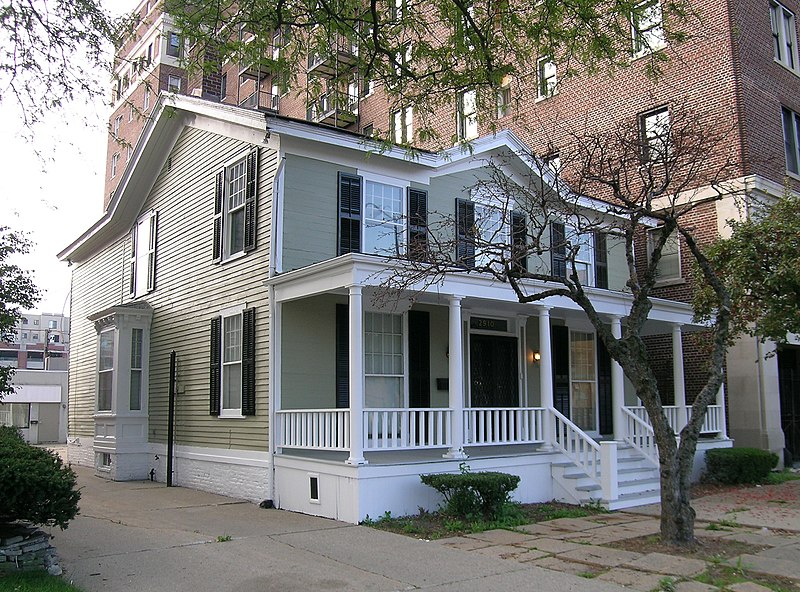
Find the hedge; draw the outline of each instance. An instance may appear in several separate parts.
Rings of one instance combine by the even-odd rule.
[[[726,448],[724,449],[711,449],[706,452],[706,476],[708,480],[725,484],[756,483],[764,481],[770,472],[778,464],[778,456],[770,452],[754,448]]]
[[[509,503],[511,492],[515,490],[519,484],[520,476],[497,472],[463,472],[459,474],[435,474],[421,475],[422,483],[435,489],[443,495],[445,500],[444,512],[455,517],[470,519],[479,516],[490,519],[494,519],[498,517],[505,504]]]

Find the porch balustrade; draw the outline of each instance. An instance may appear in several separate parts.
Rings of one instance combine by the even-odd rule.
[[[601,462],[600,445],[557,410],[551,409],[554,420],[555,435],[553,444],[583,471],[587,475],[592,479],[599,482],[601,474]]]
[[[625,423],[624,440],[648,459],[653,465],[658,466],[658,453],[656,445],[654,432],[652,426],[642,418],[641,413],[634,413],[631,409],[623,408],[623,416]]]
[[[701,434],[715,434],[720,435],[724,434],[724,419],[722,405],[709,405],[706,414],[701,430]],[[686,426],[686,418],[690,418],[692,409],[691,406],[665,406],[664,409],[669,424],[677,435]],[[648,413],[643,406],[634,406],[624,408],[650,426],[651,424]]]
[[[329,409],[303,410],[284,410],[276,411],[277,428],[276,447],[280,448],[284,447],[288,448],[347,451],[350,446],[350,438],[349,409]]]
[[[544,442],[544,420],[545,412],[544,408],[471,408],[464,410],[464,443],[468,445],[481,445],[532,444]]]
[[[449,447],[452,441],[451,430],[452,410],[445,408],[438,409],[426,408],[411,409],[403,408],[373,408],[363,410],[364,424],[364,451],[384,450],[419,449]]]

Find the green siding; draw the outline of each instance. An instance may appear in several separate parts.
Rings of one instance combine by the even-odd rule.
[[[609,289],[620,291],[630,291],[626,285],[629,275],[626,257],[624,239],[608,235],[607,240],[608,266],[608,281]]]

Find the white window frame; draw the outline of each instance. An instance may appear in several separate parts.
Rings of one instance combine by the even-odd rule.
[[[118,172],[120,155],[118,151],[112,155],[111,164],[111,177],[112,179],[116,177]]]
[[[169,75],[168,78],[168,83],[167,88],[168,92],[177,93],[181,93],[181,76]]]
[[[407,406],[407,387],[408,381],[406,380],[408,359],[407,352],[407,316],[403,314],[387,313],[380,311],[365,311],[364,326],[364,365],[365,387],[365,407],[370,408],[402,408]],[[375,379],[394,379],[400,381],[398,393],[400,399],[396,401],[383,401],[379,402],[371,401],[370,378]],[[399,337],[399,351],[385,352],[386,336],[391,337]],[[387,370],[384,366],[386,355],[394,359],[393,367]],[[370,330],[371,326],[374,330],[379,319],[381,324],[380,331]],[[390,324],[390,332],[384,331],[388,317]],[[399,322],[399,334],[394,331],[395,321]],[[381,358],[378,369],[376,362],[376,357]],[[399,372],[397,372],[397,359],[399,355]],[[376,343],[379,347],[373,348]]]
[[[151,210],[138,219],[131,231],[131,251],[129,280],[132,284],[129,291],[135,299],[155,290],[155,263],[157,236],[157,211]]]
[[[773,45],[774,60],[782,66],[796,73],[800,73],[800,63],[798,59],[798,47],[795,14],[777,1],[770,0],[770,21]]]
[[[222,255],[223,261],[245,255],[244,239],[245,227],[245,207],[247,199],[247,153],[225,164],[224,170],[222,224],[223,244]],[[234,235],[232,231],[237,225],[241,239],[241,247],[237,248],[233,243]],[[241,199],[234,204],[232,201],[237,196]]]
[[[131,327],[131,347],[129,391],[129,399],[128,403],[130,411],[142,411],[144,367],[144,329],[140,327]],[[134,378],[138,376],[138,381]],[[133,405],[136,400],[136,406]],[[138,386],[134,389],[135,384]]]
[[[167,56],[179,59],[182,57],[182,41],[179,34],[174,31],[167,31],[166,36],[165,52]],[[173,37],[177,42],[177,46],[172,44]]]
[[[504,255],[506,259],[510,256],[511,242],[511,213],[514,205],[510,203],[496,203],[496,195],[503,193],[499,188],[495,188],[480,186],[472,189],[470,198],[473,203],[474,211],[474,223],[478,242],[484,242],[489,246],[488,250],[476,243],[475,248],[475,267],[484,267],[490,265],[496,257],[495,253],[498,245],[506,245],[509,252]]]
[[[112,413],[114,408],[115,382],[115,371],[117,364],[117,329],[113,327],[101,330],[98,335],[97,358],[97,381],[95,401],[95,411],[98,413]],[[108,405],[101,408],[101,377],[109,375],[108,382],[109,391],[108,394]],[[111,363],[110,367],[104,367],[104,357],[102,352],[103,346],[103,341],[110,338],[111,356]]]
[[[631,16],[632,54],[635,59],[652,53],[666,46],[666,38],[663,26],[663,13],[660,0],[645,0],[635,6]]]
[[[599,430],[598,380],[597,375],[598,368],[597,361],[597,342],[596,333],[590,330],[584,330],[569,328],[569,363],[570,385],[570,420],[586,432],[595,433]],[[576,378],[575,373],[575,353],[573,346],[576,342],[574,335],[591,336],[592,349],[590,358],[594,373],[593,378]],[[576,407],[574,403],[576,394],[575,389],[575,384],[587,384],[592,386],[592,396],[593,422],[591,426],[587,425],[582,426],[578,423],[578,419],[574,414]]]
[[[145,88],[144,90],[143,103],[143,112],[145,113],[150,109],[151,92],[149,88]]]
[[[639,115],[639,121],[643,152],[642,157],[645,162],[654,162],[663,161],[669,153],[671,120],[668,106],[663,106]]]
[[[506,117],[510,113],[512,100],[511,91],[511,84],[509,81],[508,83],[501,85],[497,92],[497,117],[500,118]]]
[[[118,115],[114,120],[113,125],[113,134],[114,138],[119,138],[120,130],[123,118],[122,115]]]
[[[459,93],[457,99],[457,104],[458,119],[457,123],[459,140],[464,141],[468,141],[478,137],[477,100],[477,93],[475,89],[469,89]]]
[[[537,72],[537,100],[545,99],[554,96],[558,94],[558,82],[557,65],[551,58],[545,57],[537,60],[536,70]]]
[[[661,256],[657,268],[657,283],[670,282],[677,281],[682,279],[681,253],[681,247],[676,230],[672,233],[663,247]],[[661,232],[660,228],[649,229],[647,236],[647,248],[648,260],[650,260],[656,239],[655,235]],[[662,265],[666,261],[670,261],[675,257],[677,260],[677,271],[669,274],[665,274]]]
[[[220,407],[219,418],[245,418],[242,412],[243,388],[242,371],[243,365],[244,325],[243,312],[246,307],[245,303],[224,309],[220,313],[221,320],[220,327]],[[238,359],[226,361],[226,319],[239,318],[238,345]],[[226,406],[226,375],[230,372],[238,372],[238,406]]]
[[[581,270],[585,271],[585,279],[581,279],[582,285],[586,287],[594,287],[595,279],[594,233],[590,232],[579,232],[578,227],[579,225],[575,219],[565,221],[565,238],[573,247],[577,246],[578,250],[574,257],[574,263],[580,277]],[[567,262],[567,275],[571,275],[571,267],[572,263],[569,259]]]
[[[372,254],[390,257],[401,257],[405,255],[407,244],[407,189],[410,185],[409,181],[375,174],[368,172],[358,171],[363,183],[362,196],[362,226],[361,230],[362,242],[361,253]],[[390,188],[399,192],[400,212],[392,212],[393,216],[390,220],[369,216],[368,199],[370,185],[378,185]],[[387,233],[393,232],[396,238],[397,252],[378,249],[377,244],[369,244],[369,239],[375,228],[379,228],[378,232]]]
[[[392,139],[394,143],[401,144],[413,142],[413,107],[409,106],[392,112],[390,125],[392,130]]]
[[[782,107],[782,125],[784,140],[785,158],[787,174],[794,177],[800,177],[800,114],[786,107]]]

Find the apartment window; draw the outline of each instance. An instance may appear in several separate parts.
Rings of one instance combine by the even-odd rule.
[[[230,164],[217,174],[215,204],[214,233],[214,244],[213,259],[218,260],[226,259],[235,255],[253,250],[256,243],[255,227],[256,223],[256,187],[258,152],[254,150],[245,156]]]
[[[785,148],[786,166],[787,171],[796,175],[800,175],[800,114],[794,112],[787,108],[782,107],[782,116]]]
[[[365,339],[364,343],[365,355],[365,407],[386,407],[395,408],[403,406],[404,392],[403,315],[371,312],[365,312]]]
[[[677,232],[673,232],[668,238],[663,247],[661,253],[661,257],[658,263],[656,271],[658,281],[672,280],[681,278],[680,251],[680,242],[678,238]],[[649,231],[648,236],[648,259],[652,256],[653,249],[661,231],[660,227]]]
[[[579,427],[584,430],[594,431],[597,429],[596,408],[597,377],[595,343],[594,334],[588,332],[570,331],[570,365],[571,399],[570,419]]]
[[[148,66],[152,63],[153,59],[153,43],[150,43],[147,48],[146,57],[146,65]]]
[[[115,360],[114,351],[115,329],[110,329],[101,332],[99,336],[97,400],[97,411],[111,411],[112,407],[112,397],[114,364]]]
[[[546,98],[557,94],[557,68],[555,63],[549,58],[542,58],[537,61],[537,72],[538,78],[537,93],[538,99]]]
[[[458,94],[458,136],[460,140],[470,140],[478,137],[477,105],[476,102],[476,91],[473,89]]]
[[[388,256],[400,256],[405,250],[405,211],[404,188],[386,183],[366,179],[364,185],[364,237],[363,252]]]
[[[28,320],[26,317],[22,317],[21,321],[23,325],[26,324],[28,324],[29,321]]]
[[[26,429],[30,427],[30,403],[0,403],[0,426],[17,427],[15,428]]]
[[[32,334],[32,338],[34,341],[38,341],[39,339],[39,335],[38,333],[34,333]]]
[[[399,144],[408,143],[413,142],[413,107],[409,106],[392,113],[391,118],[392,141]]]
[[[134,112],[135,110],[133,105],[132,102],[129,106],[129,122],[132,122],[134,118]]]
[[[561,164],[560,155],[557,153],[552,153],[543,157],[543,161],[545,170],[549,170],[553,175],[559,175],[561,170]]]
[[[220,98],[222,99],[226,98],[227,94],[227,73],[223,73],[221,77],[220,90]]]
[[[641,115],[640,116],[640,128],[642,147],[642,158],[645,162],[650,161],[656,162],[665,159],[668,153],[669,147],[669,141],[670,121],[669,112],[667,107],[663,107]]]
[[[497,93],[497,117],[500,118],[507,116],[510,112],[512,98],[511,93],[511,85],[509,83],[500,87]]]
[[[18,354],[17,350],[0,350],[0,367],[9,367],[16,368],[18,365]],[[23,339],[27,337],[23,334]]]
[[[167,46],[166,51],[167,55],[172,57],[179,58],[181,57],[181,40],[179,34],[171,31],[167,33]]]
[[[770,18],[773,41],[774,59],[782,65],[792,70],[798,70],[797,36],[795,26],[795,18],[794,14],[782,5],[776,2],[770,2]]]
[[[120,155],[119,153],[113,153],[111,161],[111,178],[116,177],[118,170]]]
[[[122,115],[118,115],[114,120],[113,125],[113,135],[115,138],[119,138],[121,125],[122,121]]]
[[[179,93],[181,92],[181,79],[179,76],[169,75],[168,78],[168,92]]]
[[[48,328],[51,329],[56,329],[57,327],[57,321],[55,320],[52,320],[48,321]]]
[[[156,262],[157,212],[152,211],[139,218],[131,230],[131,246],[129,266],[129,293],[134,297],[139,297],[155,289]]]
[[[39,325],[39,321],[38,319],[34,319],[33,322],[34,325]]]
[[[145,113],[149,110],[150,106],[151,96],[151,92],[149,88],[145,88],[144,92],[143,103],[143,112],[146,112]]]
[[[238,306],[224,311],[211,321],[211,398],[210,413],[222,417],[238,417],[255,414],[255,309]]]
[[[131,337],[130,383],[129,407],[131,411],[136,411],[141,410],[142,392],[142,365],[143,361],[142,357],[143,343],[143,329],[139,328],[132,328]]]
[[[395,54],[395,71],[398,76],[402,75],[403,69],[407,67],[411,60],[411,54],[412,48],[411,43],[407,43],[402,46],[400,51]]]
[[[128,162],[130,161],[132,157],[133,149],[132,145],[128,144],[126,148],[127,155],[126,160]]]
[[[663,25],[663,16],[659,0],[647,0],[638,4],[634,9],[631,16],[633,47],[633,53],[635,57],[643,56],[664,47],[666,40]]]
[[[21,338],[24,339],[28,339],[29,335],[27,332],[23,332],[21,335]]]

